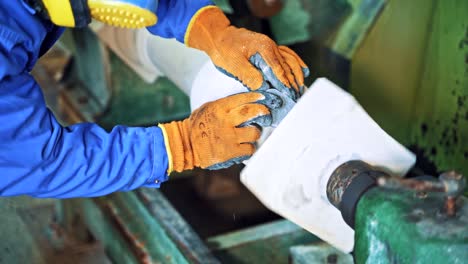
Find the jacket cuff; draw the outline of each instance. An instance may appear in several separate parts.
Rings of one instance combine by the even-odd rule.
[[[163,133],[159,127],[152,127],[151,130],[153,138],[152,157],[150,157],[152,161],[153,167],[152,172],[150,177],[142,187],[146,187],[159,188],[162,183],[168,180],[168,176],[167,172],[168,168],[168,158],[166,148],[165,146]]]

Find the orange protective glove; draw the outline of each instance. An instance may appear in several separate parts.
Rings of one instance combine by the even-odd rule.
[[[214,6],[209,6],[199,10],[192,19],[186,32],[185,39],[186,45],[206,52],[210,57],[213,63],[224,73],[239,80],[250,90],[265,90],[269,88],[274,88],[287,93],[295,100],[304,91],[304,77],[308,76],[309,72],[308,68],[295,52],[285,46],[277,46],[275,42],[265,35],[257,33],[241,28],[237,28],[231,25],[228,19],[220,9]]]
[[[234,95],[204,104],[187,119],[159,125],[163,132],[169,161],[168,175],[172,170],[179,172],[199,167],[209,169],[219,169],[229,167],[235,163],[239,163],[251,156],[255,149],[254,143],[259,139],[261,132],[257,126],[268,126],[272,123],[270,109],[280,107],[282,102],[280,98],[273,94],[260,92],[249,92]]]

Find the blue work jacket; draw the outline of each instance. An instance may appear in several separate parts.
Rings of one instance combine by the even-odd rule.
[[[161,183],[167,180],[168,161],[162,134],[158,127],[147,128],[119,126],[114,127],[111,132],[107,132],[97,125],[90,123],[82,123],[66,127],[61,126],[46,105],[40,88],[30,73],[40,55],[47,51],[59,37],[63,30],[40,18],[20,0],[1,0],[0,5],[0,196],[27,195],[38,197],[50,197],[59,198],[100,196],[117,191],[127,191],[140,187],[159,187]],[[210,1],[180,0],[161,0],[157,9],[158,24],[148,29],[154,34],[183,41],[186,29],[192,17],[201,7],[212,4]]]

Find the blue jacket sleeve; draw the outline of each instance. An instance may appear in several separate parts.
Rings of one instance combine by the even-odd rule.
[[[25,195],[61,198],[98,196],[117,191],[128,191],[142,186],[159,187],[160,183],[167,180],[167,156],[161,131],[158,127],[136,128],[117,126],[109,133],[95,124],[85,123],[64,127],[59,124],[45,104],[41,90],[29,72],[36,61],[43,41],[51,28],[31,14],[16,1],[0,1],[0,196]]]
[[[192,18],[198,10],[206,6],[214,5],[211,0],[160,0],[158,6],[156,14],[157,14],[158,20],[157,24],[147,28],[151,33],[166,38],[176,38],[179,42],[184,43],[184,38],[186,30]]]

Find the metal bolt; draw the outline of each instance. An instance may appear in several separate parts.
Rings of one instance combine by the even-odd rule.
[[[398,177],[381,177],[377,180],[377,184],[382,187],[392,189],[403,189],[415,191],[418,198],[424,198],[427,196],[427,192],[444,192],[446,195],[443,211],[450,217],[456,215],[456,203],[458,196],[463,194],[466,184],[466,180],[463,175],[454,171],[449,171],[440,175],[438,182],[428,181],[422,181],[411,179],[402,179]]]
[[[458,173],[454,171],[450,171],[444,173],[440,175],[439,180],[444,184],[445,190],[448,196],[457,196],[463,193],[464,189],[465,189],[466,181],[462,174]]]
[[[446,197],[444,209],[445,209],[445,213],[450,217],[454,216],[456,213],[456,197]]]
[[[439,179],[443,183],[445,187],[445,191],[447,194],[444,206],[445,213],[450,217],[454,216],[456,213],[456,205],[457,197],[463,193],[466,184],[466,180],[463,175],[458,173],[454,171],[450,171],[440,175]]]

